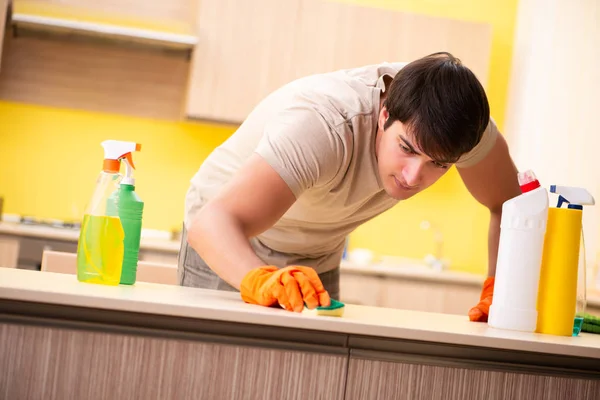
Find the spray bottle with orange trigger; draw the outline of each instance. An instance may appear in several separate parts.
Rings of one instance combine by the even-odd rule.
[[[120,278],[120,283],[130,285],[136,283],[137,268],[141,238],[142,223],[144,203],[135,190],[135,181],[133,174],[135,167],[132,156],[132,151],[141,151],[141,145],[131,142],[118,142],[121,154],[118,159],[124,163],[126,172],[120,183],[119,188],[109,198],[108,208],[112,215],[118,215],[121,221],[124,232],[124,252],[122,264],[122,270]]]
[[[115,203],[111,198],[118,189],[123,177],[120,173],[120,159],[136,149],[136,143],[113,141],[103,141],[102,145],[104,152],[103,168],[98,176],[91,200],[86,207],[80,232],[77,251],[77,279],[82,282],[94,283],[110,285],[118,285],[121,279],[124,251],[124,227]]]

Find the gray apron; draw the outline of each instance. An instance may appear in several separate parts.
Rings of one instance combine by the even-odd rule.
[[[187,232],[184,225],[182,233],[181,244],[178,259],[178,285],[217,290],[232,291],[238,291],[236,289],[223,280],[213,271],[187,242]],[[340,287],[339,283],[340,275],[339,267],[318,275],[331,298],[340,299]],[[268,262],[269,265],[283,266]],[[257,246],[257,243],[252,243],[251,239],[252,246]]]

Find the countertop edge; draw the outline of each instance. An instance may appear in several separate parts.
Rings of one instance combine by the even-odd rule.
[[[247,324],[289,328],[369,337],[375,339],[392,339],[413,340],[427,342],[515,351],[538,352],[557,355],[600,359],[600,348],[593,348],[565,345],[560,343],[527,341],[515,337],[520,334],[507,331],[498,331],[483,325],[477,327],[482,330],[499,336],[477,336],[478,344],[473,344],[473,335],[453,332],[437,332],[415,328],[398,327],[382,325],[371,325],[366,323],[329,317],[317,317],[287,312],[281,309],[260,307],[234,301],[236,309],[224,307],[204,307],[194,304],[177,306],[158,302],[150,304],[146,302],[114,298],[102,298],[104,304],[99,308],[97,297],[63,293],[53,294],[52,299],[48,299],[49,293],[9,288],[0,292],[0,298],[28,302],[68,306],[76,305],[91,310],[98,309],[167,316],[201,319],[225,322],[235,322]],[[433,318],[438,314],[429,313]],[[550,341],[557,338],[549,337]]]
[[[423,364],[459,368],[477,368],[518,373],[533,373],[580,378],[600,379],[600,367],[594,358],[569,355],[544,354],[520,350],[506,351],[502,349],[448,343],[430,342],[419,339],[372,337],[342,332],[322,332],[307,334],[307,330],[298,327],[270,326],[205,319],[199,325],[193,318],[162,315],[149,319],[143,313],[96,309],[96,313],[90,313],[88,308],[71,305],[42,304],[34,302],[23,302],[29,311],[18,313],[6,313],[10,306],[20,302],[0,300],[0,323],[28,325],[103,332],[118,334],[150,336],[166,339],[191,340],[230,345],[240,345],[292,351],[312,352],[382,361]],[[74,310],[85,317],[79,319],[72,313],[68,313]],[[93,318],[103,312],[101,318]]]

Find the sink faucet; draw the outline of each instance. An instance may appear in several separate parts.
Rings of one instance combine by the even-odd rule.
[[[425,231],[430,230],[433,232],[434,250],[433,254],[427,254],[424,258],[425,263],[435,270],[441,271],[448,267],[448,262],[442,259],[443,245],[443,235],[441,231],[428,220],[423,220],[420,225],[420,228]]]

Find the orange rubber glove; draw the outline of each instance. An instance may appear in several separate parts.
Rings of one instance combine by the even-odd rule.
[[[492,303],[495,279],[494,277],[488,277],[484,282],[482,292],[480,298],[480,302],[474,307],[469,311],[469,317],[471,321],[480,322],[488,322],[489,309]]]
[[[252,269],[242,280],[240,288],[241,297],[246,303],[268,306],[278,303],[289,311],[302,312],[305,304],[310,310],[319,306],[330,306],[330,298],[315,270],[309,267],[297,266],[290,266],[280,269],[274,266],[266,266]]]

